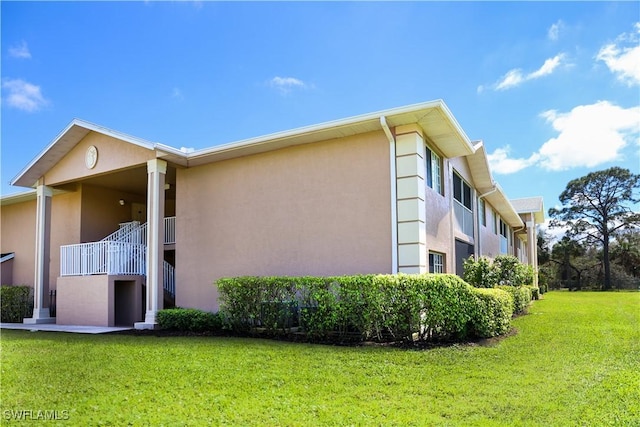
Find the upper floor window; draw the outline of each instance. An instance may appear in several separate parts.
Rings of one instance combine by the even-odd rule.
[[[494,234],[498,234],[498,228],[497,224],[498,220],[498,217],[495,211],[492,210],[492,226],[493,232]]]
[[[442,168],[442,161],[440,157],[433,151],[428,147],[426,147],[426,175],[427,185],[435,191],[442,195],[442,176],[441,172]]]
[[[479,199],[478,202],[478,211],[480,223],[481,225],[485,226],[487,225],[486,220],[486,210],[485,203],[484,199]]]
[[[472,191],[470,186],[455,172],[453,175],[453,181],[454,199],[459,202],[468,209],[472,211]]]
[[[509,235],[509,226],[500,219],[500,233],[503,237],[507,238]]]

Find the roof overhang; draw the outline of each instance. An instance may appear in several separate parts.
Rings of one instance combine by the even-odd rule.
[[[75,119],[33,160],[11,181],[12,185],[31,187],[66,155],[90,132],[97,132],[156,152],[156,157],[186,167],[275,150],[291,146],[322,141],[382,130],[380,118],[384,116],[388,125],[392,127],[416,123],[420,125],[428,138],[448,157],[464,156],[474,153],[474,147],[442,99],[377,112],[300,128],[190,152],[183,151],[166,145],[148,141],[81,120]]]
[[[381,131],[380,117],[384,117],[388,125],[392,127],[417,123],[421,126],[426,136],[448,157],[464,156],[474,153],[474,148],[469,139],[442,100],[437,100],[404,107],[380,111],[363,115],[267,135],[195,151],[187,154],[188,166],[195,166],[207,163],[279,149],[292,146],[351,136],[368,132]]]
[[[511,202],[517,212],[522,215],[533,214],[533,217],[535,224],[539,224],[544,223],[545,219],[544,207],[543,198],[539,196],[535,197],[531,197],[527,198],[515,199],[511,200]]]
[[[513,228],[520,228],[524,227],[524,223],[505,194],[501,187],[494,181],[490,170],[485,148],[482,141],[476,141],[474,148],[474,152],[466,157],[467,161],[475,187],[479,193],[479,197],[484,197],[500,215],[505,222]]]
[[[486,193],[494,189],[495,183],[491,174],[485,148],[482,141],[477,141],[474,146],[474,153],[467,156],[467,161],[471,174],[475,188],[482,194]]]
[[[521,228],[525,225],[521,218],[516,211],[513,206],[507,198],[502,189],[496,182],[495,185],[495,189],[485,194],[485,198],[500,215],[503,220],[512,228]]]
[[[25,187],[34,187],[39,179],[43,176],[61,160],[65,156],[87,135],[92,131],[105,135],[151,150],[155,149],[155,144],[145,140],[100,126],[83,120],[75,119],[35,158],[11,181],[11,185],[15,185]]]

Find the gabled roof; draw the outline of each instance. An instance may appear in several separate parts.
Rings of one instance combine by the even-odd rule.
[[[482,194],[492,190],[495,185],[489,166],[488,160],[483,141],[476,141],[474,147],[474,153],[467,156],[467,161],[474,183],[475,188]]]
[[[442,99],[367,114],[295,129],[190,152],[183,151],[163,144],[152,142],[82,120],[75,119],[33,160],[12,180],[10,184],[26,187],[33,187],[37,181],[75,147],[89,132],[97,132],[149,150],[155,150],[157,157],[187,167],[279,149],[285,147],[310,143],[381,130],[380,118],[384,117],[389,126],[393,127],[407,124],[418,123],[423,129],[427,137],[448,157],[466,156],[474,152],[474,147]]]
[[[516,199],[512,199],[511,203],[518,214],[534,213],[534,220],[536,224],[544,223],[545,219],[544,207],[543,198],[539,196],[534,197]]]
[[[480,197],[484,197],[499,214],[506,223],[513,228],[523,227],[524,223],[513,206],[507,198],[502,189],[493,179],[489,166],[487,155],[482,141],[478,141],[474,146],[475,150],[473,154],[467,156],[467,162],[473,179],[474,185],[478,191]]]
[[[56,138],[11,181],[11,184],[26,187],[31,187],[35,185],[36,181],[54,166],[65,156],[91,131],[96,132],[119,139],[146,149],[153,150],[155,145],[148,141],[135,137],[78,119],[74,119]]]

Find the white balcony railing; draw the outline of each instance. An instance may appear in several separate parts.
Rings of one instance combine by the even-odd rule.
[[[175,239],[175,234],[176,230],[175,226],[176,222],[176,217],[175,216],[171,217],[164,217],[164,244],[175,244],[176,240]]]
[[[146,245],[134,243],[110,241],[95,242],[61,246],[61,255],[60,276],[77,276],[101,274],[118,275],[145,275]]]
[[[172,265],[165,261],[163,263],[163,286],[164,290],[168,292],[172,297],[175,297],[175,269]]]
[[[454,200],[454,212],[457,224],[460,230],[465,234],[469,236],[473,237],[474,233],[474,227],[473,212],[456,200]]]
[[[98,242],[85,243],[61,246],[60,276],[79,276],[105,274],[112,275],[146,275],[147,229],[147,224],[141,224],[136,221],[121,224],[118,230]],[[164,261],[163,266],[163,287],[170,295],[175,296],[175,270],[173,266]],[[164,222],[164,244],[175,244],[175,217],[165,217]]]

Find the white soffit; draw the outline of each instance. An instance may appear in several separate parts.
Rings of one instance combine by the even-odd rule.
[[[492,190],[494,186],[494,182],[489,167],[486,151],[482,142],[481,141],[474,144],[475,152],[466,157],[467,161],[475,187],[482,193],[485,193]]]
[[[274,150],[291,146],[346,137],[369,132],[382,131],[380,123],[380,117],[384,116],[390,127],[418,123],[423,129],[427,137],[431,139],[442,151],[448,157],[454,157],[471,154],[474,149],[470,141],[442,100],[438,100],[368,114],[324,123],[249,139],[195,151],[187,154],[188,166],[195,166],[207,163]]]
[[[485,197],[507,224],[513,228],[517,228],[524,227],[524,223],[510,202],[506,197],[500,186],[496,184],[496,191],[489,194]]]
[[[543,198],[540,196],[533,197],[516,199],[511,200],[511,204],[512,204],[517,213],[522,214],[532,213],[534,216],[534,220],[536,224],[544,223],[545,219]]]

